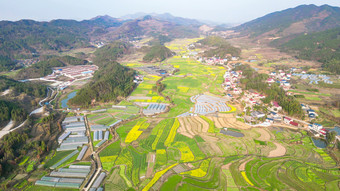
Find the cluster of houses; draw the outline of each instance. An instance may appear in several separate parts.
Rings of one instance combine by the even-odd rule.
[[[321,74],[318,75],[314,74],[298,73],[294,73],[291,75],[296,76],[301,78],[299,79],[305,80],[309,80],[309,84],[319,84],[319,81],[322,81],[327,84],[333,84],[333,81],[331,81],[329,76],[325,75],[321,75]]]
[[[316,110],[311,109],[309,106],[305,104],[301,104],[301,107],[303,111],[307,114],[310,119],[314,119],[319,115],[314,111]]]
[[[268,115],[267,116],[266,121],[270,123],[280,123],[282,122],[282,118],[281,115],[280,115],[276,112],[270,111]]]
[[[198,57],[197,60],[198,61],[201,63],[204,63],[208,65],[225,65],[229,60],[227,58],[213,57]],[[231,61],[235,61],[239,60],[239,57],[235,57],[230,55],[225,55],[230,58]]]
[[[261,103],[261,99],[263,99],[267,97],[263,95],[256,92],[252,92],[248,91],[250,92],[245,91],[243,96],[242,101],[246,101],[244,102],[248,105],[246,106],[253,107],[255,105],[259,105]]]
[[[232,91],[233,94],[241,94],[242,92],[241,88],[237,87],[237,84],[239,80],[242,76],[242,71],[233,71],[230,70],[226,71],[223,77],[224,79],[224,83],[221,85],[223,85],[225,90],[228,91]]]
[[[214,57],[209,58],[205,57],[199,57],[197,60],[202,63],[205,63],[209,65],[223,65],[228,62],[228,59],[226,58],[223,59]]]
[[[21,60],[16,60],[17,64],[18,65],[23,67],[27,67],[40,61],[39,59],[19,59]]]
[[[294,120],[289,117],[285,117],[287,116],[283,117],[283,122],[286,124],[291,125],[297,127],[300,125],[298,123],[293,121]]]
[[[308,126],[309,130],[315,134],[317,136],[321,136],[319,135],[326,136],[328,130],[324,129],[322,125],[317,123],[312,123],[314,124],[309,124]]]
[[[291,86],[290,81],[292,74],[284,72],[285,71],[279,70],[279,72],[271,72],[270,74],[270,78],[268,78],[266,82],[270,85],[274,83],[278,83],[285,91],[289,90]]]

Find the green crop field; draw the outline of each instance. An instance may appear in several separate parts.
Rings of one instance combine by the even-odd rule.
[[[106,190],[230,190],[339,190],[340,173],[337,169],[337,164],[325,149],[316,148],[307,133],[302,130],[295,131],[283,128],[270,127],[266,128],[257,128],[247,127],[242,120],[236,120],[236,103],[226,103],[233,106],[232,112],[222,114],[230,117],[218,120],[211,116],[199,116],[183,118],[177,116],[189,111],[195,105],[190,100],[191,96],[203,93],[207,93],[218,96],[222,95],[221,90],[222,77],[226,69],[221,66],[210,66],[199,63],[195,60],[179,56],[187,53],[186,46],[195,41],[191,39],[181,39],[166,45],[172,50],[179,54],[167,60],[163,64],[178,68],[178,72],[173,75],[165,77],[162,82],[166,86],[162,92],[164,98],[152,90],[152,88],[160,78],[143,72],[139,71],[144,76],[144,80],[131,95],[136,96],[150,97],[152,100],[125,100],[120,104],[129,105],[128,109],[122,110],[109,108],[106,112],[90,116],[93,120],[99,119],[99,115],[111,114],[118,119],[129,119],[128,116],[136,115],[136,118],[132,118],[115,129],[119,140],[109,145],[99,153],[103,168],[108,175],[104,182]],[[135,102],[154,102],[171,103],[163,99],[167,96],[172,100],[169,112],[151,117],[137,117],[140,109],[135,106],[130,106]],[[224,126],[228,124],[228,129],[236,132],[243,133],[245,137],[234,137],[219,133],[220,126]],[[329,95],[310,92],[301,92],[315,98]],[[126,67],[139,68],[141,64],[125,63]],[[186,132],[192,132],[193,137],[188,137]],[[204,122],[207,132],[202,132]],[[276,153],[274,157],[267,157],[273,153]],[[281,145],[284,149],[280,149],[276,146]]]

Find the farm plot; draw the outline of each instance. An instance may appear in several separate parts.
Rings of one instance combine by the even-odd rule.
[[[121,149],[120,145],[120,141],[116,141],[108,146],[99,153],[100,158],[103,168],[104,169],[108,171],[113,167],[115,160],[118,156],[119,152],[120,154]]]
[[[214,124],[219,124],[219,126],[230,128],[230,127],[238,129],[250,129],[250,126],[244,123],[237,120],[236,119],[234,115],[230,114],[224,114],[220,113],[219,112],[218,117],[211,117],[210,119],[214,121],[216,123]]]
[[[149,123],[146,122],[146,119],[140,119],[137,123],[130,131],[127,135],[126,140],[125,138],[125,143],[129,144],[130,143],[138,139],[138,137],[144,132],[139,130],[142,126],[144,130],[145,129],[149,126]]]
[[[218,93],[217,86],[207,82],[217,83],[219,73],[224,72],[221,68],[214,66],[206,66],[198,63],[194,60],[181,58],[177,56],[168,60],[164,64],[170,64],[181,70],[171,76],[166,77],[162,82],[167,86],[163,92],[164,96],[169,96],[173,102],[170,112],[147,118],[147,122],[142,122],[146,119],[139,119],[128,122],[116,128],[120,141],[116,146],[110,145],[100,153],[103,169],[112,172],[112,176],[107,178],[108,189],[125,190],[243,190],[339,190],[338,182],[340,175],[335,163],[323,149],[316,149],[307,134],[278,128],[253,128],[236,119],[235,114],[228,113],[233,111],[233,107],[229,112],[217,112],[213,114],[208,114],[203,117],[199,116],[181,115],[195,108],[194,103],[189,99],[193,96],[212,93]],[[145,74],[145,80],[132,96],[148,97],[152,98],[158,96],[151,88],[158,79]],[[226,127],[232,131],[244,134],[244,137],[235,137],[215,132]],[[282,155],[276,153],[278,144],[286,149]],[[177,51],[185,54],[186,47],[179,45]],[[136,137],[135,132],[139,131],[144,132]]]
[[[208,132],[210,127],[208,122],[205,120],[199,117],[181,117],[177,119],[179,120],[180,125],[177,132],[190,138],[192,138],[196,135],[198,135],[201,133],[206,133]]]
[[[209,88],[209,84],[207,82],[215,80],[215,76],[223,76],[224,71],[220,69],[216,66],[210,66],[202,65],[196,61],[192,59],[175,58],[175,57],[168,60],[167,62],[172,65],[180,69],[180,70],[176,75],[170,76],[164,79],[163,82],[166,86],[165,90],[163,92],[164,95],[169,97],[174,101],[175,107],[171,108],[170,112],[165,116],[170,117],[174,117],[179,115],[190,111],[190,107],[193,107],[192,112],[194,108],[194,102],[190,101],[190,97],[207,92]],[[230,108],[226,105],[222,105],[216,106],[215,109],[225,109]],[[205,109],[214,110],[208,108],[208,105]],[[210,96],[216,99],[218,97]]]
[[[194,177],[204,177],[207,173],[209,167],[210,159],[206,159],[208,160],[203,160],[200,165],[198,169],[196,169],[189,171],[181,173],[182,174],[187,174]]]

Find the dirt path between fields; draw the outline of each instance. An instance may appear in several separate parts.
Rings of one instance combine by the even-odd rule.
[[[270,152],[268,156],[269,157],[277,157],[284,156],[286,152],[286,148],[280,144],[275,142],[273,143],[276,145],[276,149],[271,151]]]
[[[263,141],[270,141],[271,136],[270,135],[265,129],[261,128],[255,130],[259,133],[260,133],[261,136],[258,138],[258,140]]]
[[[239,171],[245,171],[245,167],[247,163],[253,159],[254,158],[249,158],[249,159],[245,161],[242,163],[241,164],[239,167]]]

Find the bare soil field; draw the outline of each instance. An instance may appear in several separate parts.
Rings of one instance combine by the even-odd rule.
[[[207,133],[209,128],[209,124],[204,120],[201,118],[197,116],[198,117],[182,117],[178,118],[179,122],[180,122],[180,126],[177,131],[177,132],[190,138],[192,138],[196,135],[198,135],[202,133]]]
[[[276,145],[276,149],[271,151],[270,152],[268,156],[269,157],[277,157],[284,156],[286,152],[286,148],[280,144],[275,142],[273,143]]]
[[[261,136],[258,138],[258,140],[263,141],[270,141],[271,136],[270,135],[265,129],[261,128],[255,130],[260,133]]]

